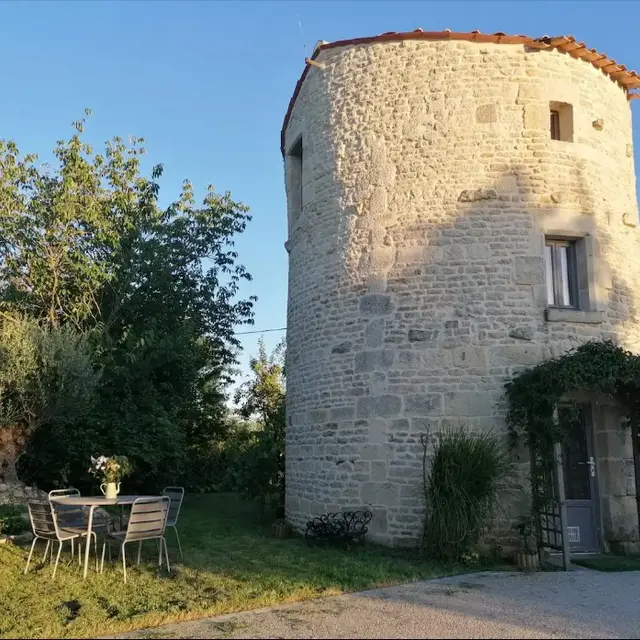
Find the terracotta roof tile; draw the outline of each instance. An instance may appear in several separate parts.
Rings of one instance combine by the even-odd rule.
[[[302,74],[297,83],[286,113],[281,134],[281,150],[284,156],[284,136],[296,99],[310,67],[321,51],[332,48],[355,45],[406,40],[450,40],[500,44],[520,44],[543,50],[554,49],[564,52],[574,58],[583,60],[590,63],[617,82],[625,91],[640,88],[640,75],[635,71],[630,71],[605,54],[589,48],[582,42],[577,42],[573,36],[544,36],[537,38],[520,35],[510,35],[500,32],[484,34],[477,30],[470,32],[453,32],[449,30],[426,32],[419,28],[410,32],[389,32],[374,36],[329,42],[318,42],[310,60],[306,58],[306,64]],[[639,95],[634,93],[628,97]]]

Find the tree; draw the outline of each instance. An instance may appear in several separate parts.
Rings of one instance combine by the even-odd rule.
[[[235,395],[235,401],[239,405],[238,412],[246,420],[255,419],[258,427],[255,431],[250,432],[247,437],[239,441],[239,449],[234,460],[232,455],[231,465],[234,471],[237,488],[250,498],[258,500],[263,508],[268,501],[274,501],[279,512],[283,512],[284,504],[285,454],[285,403],[284,340],[277,346],[273,353],[268,356],[262,338],[259,342],[258,355],[250,359],[251,379],[239,387]]]
[[[0,141],[0,312],[25,314],[49,328],[74,327],[79,334],[86,335],[101,375],[91,420],[82,425],[65,423],[66,433],[55,433],[68,447],[58,452],[69,461],[71,478],[84,474],[88,454],[127,454],[137,468],[137,481],[153,484],[165,476],[175,482],[188,464],[193,448],[208,440],[220,428],[225,388],[240,345],[233,332],[238,324],[252,323],[254,297],[240,299],[241,284],[252,280],[234,251],[234,236],[243,232],[250,218],[246,207],[209,187],[201,204],[197,206],[191,184],[185,180],[179,199],[164,209],[157,204],[162,165],[154,166],[150,178],[140,174],[140,158],[144,151],[142,138],[132,138],[128,145],[116,136],[99,155],[81,140],[86,120],[76,122],[72,137],[56,145],[57,167],[39,168],[33,155],[21,156],[14,142]],[[43,425],[43,433],[32,441],[33,447],[45,448],[48,425]],[[32,473],[41,473],[44,451],[32,458]],[[70,461],[71,439],[78,454]]]
[[[251,358],[249,363],[252,378],[241,385],[235,393],[235,402],[239,405],[238,412],[243,418],[248,419],[256,418],[266,425],[274,421],[278,422],[277,418],[284,405],[285,391],[284,358],[285,344],[284,339],[277,345],[271,355],[267,354],[263,339],[258,340],[258,355]]]
[[[20,451],[26,439],[30,437],[43,425],[49,425],[53,430],[65,424],[82,422],[90,416],[95,400],[95,392],[100,376],[99,370],[95,367],[86,338],[70,327],[47,328],[42,326],[38,321],[18,315],[3,314],[0,320],[0,439],[5,444],[0,454],[2,461],[1,480],[13,479],[15,475],[14,465],[16,456]]]

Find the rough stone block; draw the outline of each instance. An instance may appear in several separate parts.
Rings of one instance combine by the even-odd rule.
[[[527,104],[524,109],[524,123],[525,129],[533,130],[540,129],[548,130],[549,126],[549,109],[542,104]]]
[[[476,121],[481,124],[486,123],[492,123],[497,122],[498,118],[497,113],[497,108],[495,104],[484,104],[486,105],[481,105],[476,108]]]
[[[398,498],[398,485],[392,483],[372,482],[364,482],[361,487],[361,499],[364,504],[371,505],[392,506]]]
[[[516,327],[510,330],[509,336],[515,339],[523,340],[527,341],[531,341],[535,335],[537,328],[535,325],[528,325],[526,326]]]
[[[361,297],[360,299],[359,306],[361,314],[365,316],[376,316],[390,314],[393,310],[393,305],[391,296],[382,294],[369,294]]]
[[[342,354],[350,351],[352,347],[351,341],[343,341],[336,345],[332,349],[332,353]]]
[[[497,193],[495,189],[477,189],[475,190],[463,190],[460,194],[458,201],[461,202],[470,202],[486,200],[493,200],[497,198]]]
[[[373,444],[382,444],[386,443],[388,438],[387,431],[387,424],[385,420],[379,419],[372,419],[368,421],[369,437],[369,442]]]
[[[385,461],[375,460],[371,462],[371,480],[375,482],[385,482],[387,479],[387,465]]]
[[[358,398],[357,403],[356,415],[360,418],[377,418],[392,417],[396,416],[400,413],[402,402],[399,396],[386,394],[378,396],[367,396]]]
[[[612,497],[602,500],[602,513],[604,528],[605,539],[608,541],[633,541],[638,540],[638,527],[637,510],[635,502],[635,497],[625,496],[623,497]]]
[[[516,277],[516,283],[520,285],[540,285],[545,283],[544,261],[542,257],[524,256],[518,256],[515,261]]]
[[[383,535],[386,535],[388,531],[388,524],[387,509],[374,509],[372,509],[372,518],[368,530],[372,537]]]
[[[508,345],[493,347],[489,349],[491,366],[501,366],[503,367],[533,365],[538,363],[545,359],[546,352],[542,346],[530,344],[525,345]]]
[[[379,369],[388,369],[393,365],[394,359],[394,352],[389,349],[382,350],[368,351],[356,353],[355,360],[355,371],[359,373],[364,372],[370,372]]]
[[[445,410],[446,415],[466,417],[470,417],[491,416],[493,409],[491,396],[485,392],[480,392],[466,391],[464,392],[450,392],[446,393]]]
[[[633,454],[627,448],[628,445],[625,431],[623,428],[619,428],[607,431],[598,431],[597,429],[595,434],[597,451],[600,458],[604,458],[621,459],[626,457],[628,453]]]
[[[365,330],[365,338],[366,346],[371,347],[381,347],[384,341],[384,332],[385,322],[383,318],[377,318],[369,321]]]
[[[442,413],[443,399],[441,394],[420,394],[416,395],[407,395],[405,398],[405,414],[415,416],[426,416],[439,415]]]
[[[432,330],[410,329],[408,333],[408,338],[410,342],[432,342],[437,340],[440,332],[437,330]]]
[[[338,407],[330,409],[329,418],[328,419],[338,421],[354,419],[355,411],[354,407]]]
[[[328,411],[325,409],[315,409],[308,412],[308,421],[311,423],[317,423],[326,422],[328,418]]]
[[[472,346],[462,346],[451,350],[453,364],[455,367],[476,368],[485,368],[487,363],[486,354],[486,350],[484,347]]]

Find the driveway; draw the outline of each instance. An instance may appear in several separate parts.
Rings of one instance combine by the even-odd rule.
[[[484,573],[433,580],[254,611],[176,624],[127,634],[121,637],[176,638],[640,638],[640,572],[609,573],[580,570],[568,572],[544,572],[527,575],[516,573]]]

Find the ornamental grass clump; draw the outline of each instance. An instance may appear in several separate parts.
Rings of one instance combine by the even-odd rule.
[[[433,448],[430,465],[428,465],[429,436],[422,437],[423,448],[425,520],[421,552],[446,561],[459,561],[474,549],[486,529],[498,513],[501,504],[512,490],[511,478],[512,467],[507,443],[504,438],[491,432],[472,432],[459,427],[442,433]]]

